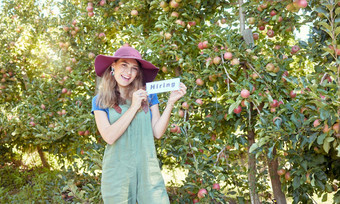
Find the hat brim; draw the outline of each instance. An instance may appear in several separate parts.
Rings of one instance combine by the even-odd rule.
[[[155,78],[156,77],[159,70],[156,66],[149,62],[145,60],[141,59],[137,59],[133,57],[123,57],[126,59],[133,59],[137,60],[140,64],[141,66],[141,70],[143,74],[143,78],[146,83],[148,82],[152,82]],[[121,57],[108,56],[104,55],[98,55],[95,60],[95,71],[97,75],[97,76],[102,77],[102,76],[107,68],[115,61],[119,59],[121,59]]]

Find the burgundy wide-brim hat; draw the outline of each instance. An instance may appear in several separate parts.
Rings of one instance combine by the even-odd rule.
[[[102,76],[106,69],[110,67],[113,62],[117,60],[122,58],[129,59],[134,59],[138,61],[140,63],[143,76],[145,82],[152,82],[155,78],[159,70],[156,66],[149,62],[145,60],[143,60],[141,54],[135,49],[131,47],[121,47],[115,52],[114,56],[98,55],[95,60],[95,71],[97,75],[97,76],[102,77]]]

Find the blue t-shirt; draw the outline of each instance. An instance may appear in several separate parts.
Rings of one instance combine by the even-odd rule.
[[[98,107],[96,103],[97,99],[97,95],[93,97],[92,102],[92,108],[91,113],[94,114],[94,111],[98,110],[106,112],[106,113],[108,117],[109,120],[109,108],[105,108],[105,109]],[[150,107],[154,105],[159,104],[159,102],[157,94],[150,94],[148,97],[149,108]],[[151,115],[151,110],[150,113]]]

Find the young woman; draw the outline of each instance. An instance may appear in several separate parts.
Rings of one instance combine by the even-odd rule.
[[[122,47],[116,51],[115,56],[110,56],[98,55],[95,60],[95,69],[97,76],[102,77],[101,83],[98,94],[93,98],[92,105],[92,112],[95,117],[97,127],[102,137],[107,143],[103,159],[103,164],[101,188],[104,203],[121,204],[160,204],[169,203],[169,200],[158,162],[154,142],[154,136],[158,139],[162,137],[168,126],[171,113],[175,102],[179,100],[186,92],[186,87],[182,82],[180,85],[180,90],[171,92],[165,109],[160,116],[157,94],[148,95],[144,89],[145,83],[153,81],[158,72],[158,68],[149,62],[142,59],[140,53],[135,49],[131,47]]]

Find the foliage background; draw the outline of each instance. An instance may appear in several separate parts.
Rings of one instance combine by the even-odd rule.
[[[127,43],[142,52],[144,58],[161,68],[157,80],[179,77],[189,88],[185,98],[175,106],[171,122],[180,126],[180,133],[167,132],[156,144],[160,163],[166,169],[178,168],[187,173],[181,185],[174,183],[167,184],[172,203],[207,202],[246,202],[256,195],[262,202],[270,202],[274,197],[270,182],[270,161],[277,159],[278,169],[283,169],[291,175],[279,177],[280,187],[285,195],[292,198],[294,203],[311,201],[313,195],[321,197],[323,201],[340,202],[339,180],[340,174],[339,101],[339,32],[340,10],[337,1],[323,1],[309,0],[307,8],[297,8],[293,1],[245,1],[242,7],[245,17],[245,26],[260,37],[249,44],[245,41],[240,31],[244,21],[239,19],[239,1],[202,0],[160,1],[131,1],[121,0],[95,1],[75,0],[53,1],[2,1],[0,32],[1,57],[0,64],[1,124],[0,131],[1,171],[10,175],[9,179],[1,178],[0,196],[6,201],[30,198],[20,193],[27,190],[27,183],[34,188],[31,199],[72,202],[100,203],[100,172],[104,143],[96,129],[93,117],[90,113],[92,98],[95,94],[97,81],[93,67],[94,57],[98,54],[113,54],[115,50]],[[32,174],[24,164],[24,155],[38,151],[44,166],[51,170],[35,168]],[[302,41],[296,37],[296,32],[306,25],[310,26],[309,35]],[[207,189],[208,195],[201,199],[197,199],[197,192],[203,188]],[[252,94],[245,100],[239,93],[245,88]],[[160,106],[165,107],[167,95],[163,93],[160,97]],[[198,43],[208,41],[208,48],[200,49]],[[42,181],[57,177],[61,179],[47,184]],[[232,59],[223,58],[226,52],[232,53]],[[213,189],[213,183],[219,183],[221,190]],[[242,105],[241,113],[234,113],[234,109]],[[301,49],[296,52],[291,51],[296,44]],[[196,83],[198,78],[203,79],[203,86]],[[267,33],[269,29],[275,32],[272,38]],[[16,185],[11,187],[7,184],[14,181]],[[49,195],[44,188],[52,189]],[[181,106],[185,101],[190,107]],[[327,198],[332,191],[334,198]],[[274,9],[277,15],[270,15]],[[280,105],[272,105],[276,100]],[[7,168],[11,164],[15,170]],[[316,119],[320,124],[314,126]]]

